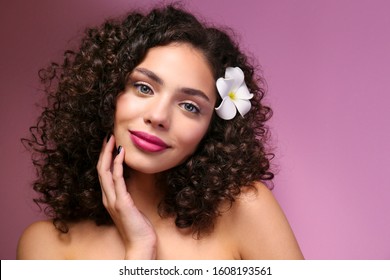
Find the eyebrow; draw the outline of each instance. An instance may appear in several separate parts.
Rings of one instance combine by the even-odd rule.
[[[161,85],[164,85],[164,81],[158,76],[153,72],[145,68],[141,68],[139,67],[133,70],[146,76],[157,83]],[[203,91],[196,89],[184,87],[180,91],[187,95],[192,96],[194,96],[202,98],[208,102],[210,102],[210,100],[209,98]]]
[[[189,88],[182,88],[181,91],[185,94],[187,95],[200,97],[204,99],[208,102],[210,102],[210,100],[206,94],[203,91],[195,89]]]
[[[137,68],[133,70],[136,71],[144,75],[161,85],[165,84],[164,83],[163,80],[159,77],[153,72],[145,68]]]

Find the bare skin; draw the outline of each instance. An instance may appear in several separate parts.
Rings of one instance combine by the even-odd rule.
[[[35,222],[25,230],[19,242],[17,255],[17,259],[302,259],[303,257],[296,240],[284,214],[270,191],[262,183],[257,183],[254,189],[245,188],[230,209],[227,205],[221,205],[222,215],[217,218],[212,232],[197,239],[190,229],[177,229],[173,218],[161,218],[157,212],[157,206],[164,194],[162,188],[156,185],[156,175],[180,164],[194,152],[205,134],[210,123],[216,101],[215,82],[209,65],[201,52],[186,44],[173,44],[150,49],[144,61],[140,63],[130,76],[130,83],[117,99],[113,136],[104,141],[97,167],[102,193],[102,201],[115,224],[110,226],[97,226],[92,220],[69,224],[69,232],[65,234],[58,231],[50,221]],[[153,151],[156,145],[145,144],[139,138],[134,144],[132,131],[141,131],[162,139],[165,144],[161,151]],[[128,168],[129,176],[124,176],[124,165]],[[114,151],[121,145],[120,152],[114,157]]]
[[[263,184],[257,184],[257,195],[252,190],[242,194],[233,207],[218,218],[214,231],[198,240],[188,231],[180,230],[175,227],[172,219],[157,219],[153,221],[153,227],[156,233],[157,239],[155,254],[155,259],[302,259],[303,256],[289,225],[281,209],[270,191]],[[22,259],[125,259],[125,244],[118,229],[114,226],[97,226],[92,222],[88,221],[72,224],[68,233],[64,235],[55,229],[51,221],[39,221],[27,228],[19,242],[17,258]]]
[[[255,189],[245,189],[231,208],[220,206],[226,209],[217,220],[213,231],[199,239],[195,239],[191,231],[178,229],[171,218],[163,219],[157,214],[157,200],[150,199],[150,195],[145,196],[143,192],[135,191],[127,192],[125,181],[122,175],[123,150],[115,159],[112,173],[108,177],[108,181],[111,175],[111,182],[102,182],[106,187],[104,191],[103,200],[114,221],[117,226],[97,226],[93,221],[86,221],[70,224],[69,232],[65,234],[58,231],[51,221],[44,221],[36,222],[26,229],[19,243],[17,258],[22,259],[302,259],[303,257],[293,233],[284,214],[270,191],[262,183],[257,183]],[[109,142],[104,145],[102,155],[114,147],[114,135]],[[105,165],[100,161],[98,169]]]
[[[56,229],[51,221],[40,221],[33,224],[26,229],[19,242],[17,255],[17,259],[302,259],[303,257],[297,242],[285,216],[271,192],[262,183],[257,183],[254,189],[245,189],[231,208],[222,206],[223,213],[217,220],[213,231],[199,239],[195,239],[191,231],[178,229],[171,218],[163,219],[157,213],[157,200],[150,199],[150,195],[146,196],[140,191],[127,192],[126,185],[123,175],[122,162],[125,154],[122,150],[113,162],[113,169],[102,183],[106,188],[103,192],[103,200],[114,221],[116,226],[97,226],[92,220],[69,224],[69,232],[65,234]],[[103,146],[102,158],[110,153],[114,147],[114,135],[109,142]],[[98,169],[104,168],[104,161],[99,161]]]

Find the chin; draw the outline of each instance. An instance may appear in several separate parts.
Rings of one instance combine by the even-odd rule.
[[[172,161],[166,160],[169,157],[165,157],[165,160],[161,158],[157,159],[156,158],[152,159],[138,158],[133,157],[128,159],[125,163],[127,167],[132,171],[130,172],[136,172],[146,174],[156,174],[164,172],[172,169],[186,162],[191,155],[187,155],[182,159],[178,161],[176,160]]]
[[[174,167],[168,166],[158,166],[132,165],[127,165],[126,163],[126,166],[130,173],[135,173],[133,172],[140,173],[150,175],[161,173],[171,169]]]

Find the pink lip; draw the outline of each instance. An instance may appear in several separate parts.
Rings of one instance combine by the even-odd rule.
[[[130,131],[130,135],[131,139],[135,145],[136,146],[140,149],[149,152],[160,152],[170,147],[164,142],[164,141],[157,137],[147,133],[139,131]]]

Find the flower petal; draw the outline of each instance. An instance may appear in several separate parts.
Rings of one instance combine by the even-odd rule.
[[[251,108],[251,102],[249,100],[241,99],[237,99],[233,101],[232,101],[236,107],[242,117],[244,117],[245,114],[248,113]]]
[[[243,82],[237,90],[236,93],[236,98],[239,99],[244,99],[248,100],[252,98],[253,96],[254,95],[250,93],[245,83]]]
[[[220,95],[223,98],[227,97],[229,93],[232,89],[233,83],[234,85],[234,80],[230,79],[219,78],[216,83],[217,88]]]
[[[235,91],[244,81],[244,74],[242,70],[238,67],[227,67],[226,71],[225,72],[225,79],[232,79],[234,80],[234,84],[232,86]]]
[[[223,99],[220,105],[216,108],[215,109],[216,112],[219,117],[226,120],[229,120],[235,117],[237,110],[235,105],[232,100],[228,97],[227,97]]]

